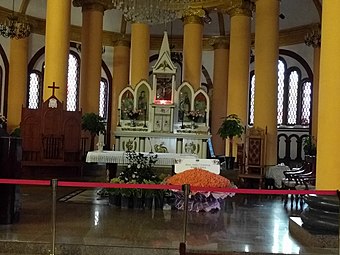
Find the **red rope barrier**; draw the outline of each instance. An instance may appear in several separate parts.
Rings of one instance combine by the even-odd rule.
[[[201,187],[190,187],[190,191],[201,192],[213,192],[247,194],[274,195],[296,194],[301,195],[311,194],[322,195],[337,195],[337,190],[278,190],[256,189],[249,189],[227,188]],[[149,184],[118,184],[114,183],[92,182],[80,182],[62,181],[58,181],[58,187],[70,187],[93,188],[120,188],[149,189],[172,190],[182,190],[182,186],[178,185]],[[6,184],[29,185],[35,185],[50,186],[51,182],[50,180],[35,180],[13,179],[0,179],[0,184]]]
[[[183,186],[177,185],[172,185],[152,184],[122,184],[112,183],[92,182],[77,182],[59,181],[57,186],[72,187],[97,188],[97,187],[104,188],[129,188],[150,189],[154,189],[167,190],[171,189],[176,190],[181,190]]]
[[[0,184],[9,184],[26,185],[35,185],[46,186],[50,186],[51,184],[51,180],[34,180],[16,179],[0,179]]]

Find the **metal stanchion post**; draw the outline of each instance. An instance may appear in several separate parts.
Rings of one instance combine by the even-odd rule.
[[[52,185],[52,249],[50,255],[54,255],[55,254],[55,250],[56,234],[56,191],[58,180],[56,179],[52,179],[51,183]]]
[[[182,187],[182,188],[184,192],[184,208],[183,227],[183,232],[182,241],[179,248],[180,255],[185,255],[186,253],[186,243],[187,227],[188,209],[188,202],[190,189],[190,185],[188,184],[184,184]]]
[[[339,225],[338,236],[338,244],[339,242],[338,250],[338,254],[340,255],[340,208],[339,209],[339,214],[338,212],[339,216],[339,220],[338,225]],[[340,202],[340,191],[338,190],[337,189],[337,194],[339,201]],[[339,204],[340,207],[340,203]]]

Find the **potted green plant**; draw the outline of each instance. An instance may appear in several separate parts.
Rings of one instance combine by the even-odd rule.
[[[302,144],[305,155],[311,156],[315,156],[316,154],[316,141],[314,137],[310,135],[308,136],[303,138],[303,140]]]
[[[94,150],[94,142],[95,136],[100,134],[101,133],[105,133],[105,123],[104,118],[103,118],[97,114],[93,113],[85,113],[82,117],[82,129],[86,131],[89,131],[91,136],[90,145],[90,150]]]
[[[221,138],[225,139],[229,138],[229,156],[228,163],[226,162],[229,167],[226,168],[231,169],[233,168],[234,159],[233,154],[233,140],[235,136],[239,137],[240,138],[244,132],[245,128],[242,124],[241,119],[235,114],[231,114],[226,117],[225,116],[218,131],[218,135],[219,134]]]

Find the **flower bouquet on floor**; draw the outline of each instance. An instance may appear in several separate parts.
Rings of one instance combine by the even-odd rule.
[[[216,188],[214,187],[223,188],[232,188],[234,187],[227,178],[210,172],[206,170],[198,168],[194,168],[185,171],[181,173],[175,175],[171,177],[166,180],[166,184],[175,185],[179,185],[188,184],[191,186],[197,187]],[[208,212],[214,210],[220,210],[221,208],[220,204],[225,197],[230,196],[234,196],[234,193],[210,192],[192,192],[189,196],[188,210],[198,212],[203,211]],[[177,209],[182,210],[184,209],[184,196],[183,192],[174,192],[175,199],[175,203],[174,205]]]
[[[149,154],[139,153],[132,151],[128,151],[124,154],[128,161],[128,164],[124,168],[119,174],[117,178],[110,179],[110,183],[131,184],[157,184],[161,182],[160,178],[153,172],[153,167],[157,160],[157,154]],[[162,193],[158,190],[150,189],[128,188],[121,188],[119,189],[108,189],[109,197],[110,199],[110,194],[112,198],[110,203],[123,208],[132,208],[132,207],[140,209],[145,208],[150,208],[150,203],[148,202],[154,198],[156,207],[156,203],[162,200]],[[116,201],[118,197],[119,201]]]

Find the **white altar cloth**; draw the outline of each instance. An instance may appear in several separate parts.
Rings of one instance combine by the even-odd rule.
[[[123,151],[89,151],[87,154],[86,158],[86,162],[91,163],[110,163],[125,164],[129,163],[129,161],[126,156],[127,152]],[[175,160],[180,158],[187,159],[198,159],[197,155],[193,154],[187,154],[167,153],[152,153],[157,155],[157,160],[155,164],[158,165],[171,166],[175,165]],[[146,155],[150,153],[144,152],[140,152]]]
[[[282,188],[282,180],[284,179],[285,175],[284,176],[284,171],[289,171],[290,169],[288,166],[284,165],[277,165],[269,167],[266,173],[266,178],[270,178],[274,179],[276,189],[277,188]]]

